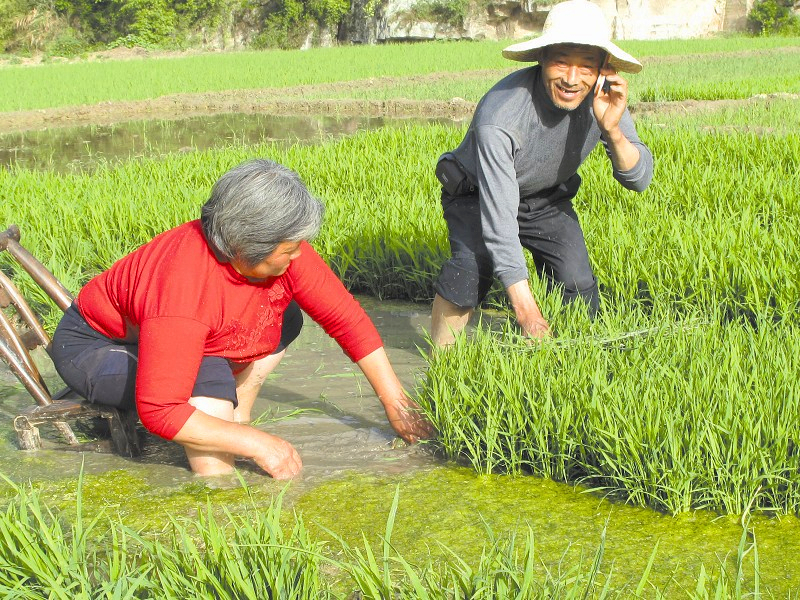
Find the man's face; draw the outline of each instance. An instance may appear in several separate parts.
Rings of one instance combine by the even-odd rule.
[[[573,110],[578,107],[587,96],[593,91],[605,53],[602,49],[595,47],[570,44],[564,44],[546,47],[540,60],[545,88],[552,102],[559,108],[566,110]]]

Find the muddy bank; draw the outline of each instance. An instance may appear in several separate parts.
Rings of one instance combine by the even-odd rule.
[[[452,73],[436,73],[409,77],[385,77],[346,82],[341,82],[273,89],[238,90],[219,92],[175,94],[153,99],[135,101],[103,102],[98,104],[0,113],[0,134],[64,127],[87,125],[107,125],[138,120],[168,120],[230,113],[249,114],[259,113],[280,116],[327,115],[345,117],[354,116],[396,118],[441,118],[457,120],[469,120],[477,104],[459,97],[446,100],[416,100],[400,98],[381,100],[324,97],[334,96],[399,84],[428,84],[454,77]],[[738,106],[744,108],[750,103],[764,101],[764,96],[757,96],[749,99],[708,101],[646,102],[631,105],[633,114],[686,114],[717,107]],[[459,73],[459,78],[473,79],[500,78],[515,69],[481,70]],[[799,94],[777,94],[769,96],[794,99],[800,98]]]

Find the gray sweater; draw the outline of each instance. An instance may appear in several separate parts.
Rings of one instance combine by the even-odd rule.
[[[514,72],[494,85],[479,102],[469,129],[462,143],[452,152],[478,190],[479,195],[483,236],[494,265],[494,272],[506,288],[529,277],[519,237],[517,217],[520,198],[530,197],[564,182],[576,173],[582,163],[599,142],[606,146],[592,111],[592,93],[576,110],[568,111],[556,107],[549,98],[540,77],[541,69],[538,65]],[[653,158],[649,149],[640,141],[630,114],[626,109],[619,126],[626,138],[638,148],[640,155],[638,163],[629,171],[613,171],[614,178],[627,189],[641,192],[649,185],[653,172]]]

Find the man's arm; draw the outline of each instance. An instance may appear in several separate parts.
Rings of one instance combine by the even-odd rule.
[[[486,126],[476,129],[478,185],[483,238],[494,266],[494,271],[505,288],[519,324],[528,336],[538,338],[549,334],[549,326],[543,317],[529,287],[527,267],[519,237],[519,227],[517,219],[520,195],[514,164],[514,141],[506,131],[494,126]]]
[[[542,338],[551,334],[548,322],[544,318],[531,292],[528,280],[523,280],[508,287],[507,292],[519,324],[527,335],[533,338]]]
[[[605,68],[603,74],[606,79],[608,91],[604,92],[600,85],[595,90],[593,106],[595,117],[602,133],[603,138],[606,142],[614,168],[618,171],[629,171],[636,166],[640,158],[639,151],[624,134],[620,126],[620,121],[627,108],[628,96],[628,84],[626,80],[612,70]]]
[[[495,127],[484,127],[477,132],[478,160],[478,183],[483,237],[492,260],[496,274],[505,288],[519,324],[529,337],[539,338],[549,334],[549,325],[543,317],[529,286],[528,272],[519,238],[517,215],[519,203],[519,187],[514,166],[514,142],[507,133]]]

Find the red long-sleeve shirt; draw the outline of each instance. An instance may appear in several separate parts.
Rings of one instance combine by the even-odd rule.
[[[383,345],[378,332],[362,308],[308,243],[301,243],[301,256],[292,261],[283,275],[260,282],[252,282],[234,270],[229,264],[219,262],[207,243],[199,221],[192,221],[163,233],[119,261],[85,285],[77,297],[78,308],[90,326],[107,337],[139,343],[136,400],[140,420],[148,430],[169,440],[175,436],[195,409],[188,403],[203,355],[220,356],[238,363],[248,363],[271,354],[279,343],[284,310],[292,299],[333,337],[352,360],[357,361]]]

